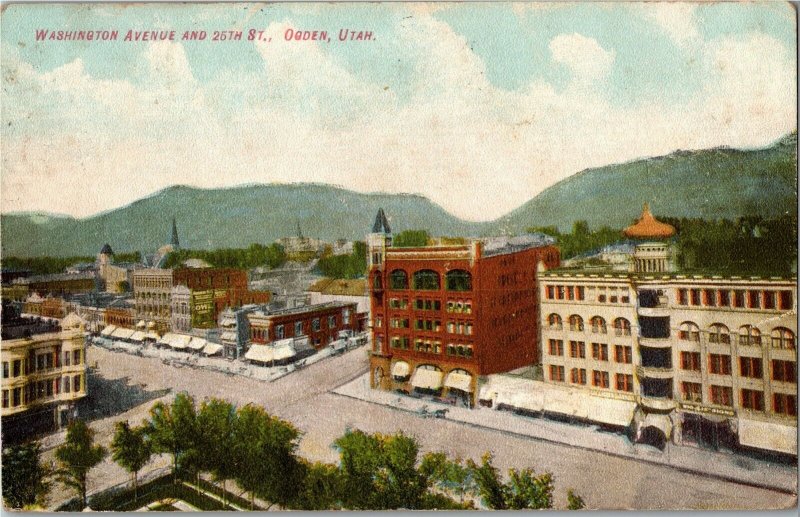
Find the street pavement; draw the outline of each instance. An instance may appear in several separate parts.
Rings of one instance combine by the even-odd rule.
[[[147,396],[129,397],[133,402],[129,405],[123,396],[116,411],[106,411],[90,422],[101,444],[110,445],[115,423],[124,419],[136,424],[147,418],[149,409],[157,400],[170,400],[177,392],[186,391],[199,402],[208,397],[222,398],[240,406],[250,403],[261,405],[268,411],[293,423],[303,432],[299,453],[311,460],[335,462],[339,456],[331,444],[349,428],[358,428],[368,432],[392,433],[402,431],[417,438],[423,451],[442,451],[454,456],[478,460],[483,452],[492,451],[499,469],[534,467],[537,472],[549,471],[554,474],[556,482],[556,507],[566,507],[566,489],[571,488],[583,497],[590,508],[611,509],[766,509],[788,508],[797,504],[796,495],[707,477],[666,466],[531,438],[502,430],[489,429],[446,419],[423,418],[401,408],[368,402],[331,392],[365,375],[368,367],[367,349],[361,348],[315,363],[272,382],[266,382],[199,369],[175,368],[156,359],[112,352],[93,346],[87,349],[88,364],[97,364],[96,383],[122,383]],[[128,474],[109,459],[90,473],[90,493],[128,481]],[[65,432],[47,436],[43,441],[46,459],[52,458],[52,448],[63,441]],[[72,495],[55,485],[48,505],[53,508]],[[170,463],[163,455],[151,462],[145,470],[163,468]],[[88,404],[99,403],[107,390],[90,394]],[[480,409],[490,415],[496,412]]]

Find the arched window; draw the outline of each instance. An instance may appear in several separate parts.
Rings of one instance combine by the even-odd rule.
[[[758,328],[750,325],[746,325],[739,328],[739,346],[761,346],[761,334]]]
[[[440,279],[439,274],[432,270],[421,270],[413,273],[413,289],[418,290],[440,290]]]
[[[595,333],[600,333],[604,334],[607,333],[607,328],[606,321],[602,317],[598,316],[594,316],[591,320],[592,332]]]
[[[709,331],[709,342],[711,343],[730,344],[730,335],[729,330],[724,324],[715,323],[710,326]]]
[[[771,335],[772,347],[776,348],[793,350],[796,348],[795,335],[791,330],[780,327],[772,330]]]
[[[698,342],[700,341],[700,336],[699,327],[695,323],[691,322],[684,322],[680,325],[679,332],[679,340]]]
[[[548,324],[550,329],[557,330],[563,330],[563,325],[562,318],[557,314],[553,313],[548,316]]]
[[[468,271],[462,270],[452,270],[446,273],[446,287],[448,291],[471,291],[472,289],[471,275]]]
[[[379,273],[376,273],[373,278],[373,288],[377,290],[383,290],[382,279]]]
[[[396,269],[391,272],[389,278],[389,285],[390,289],[397,290],[403,290],[408,289],[408,276],[405,271],[400,269]]]
[[[631,327],[630,323],[627,319],[623,318],[618,318],[614,320],[613,325],[615,332],[615,336],[627,336],[631,335]]]
[[[584,329],[583,319],[578,315],[572,315],[569,317],[570,331],[583,331]]]

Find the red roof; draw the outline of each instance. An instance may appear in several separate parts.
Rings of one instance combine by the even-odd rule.
[[[623,234],[630,238],[642,239],[647,238],[667,238],[673,236],[676,232],[675,228],[668,224],[658,221],[652,214],[647,203],[645,203],[640,217],[636,223],[623,230]]]

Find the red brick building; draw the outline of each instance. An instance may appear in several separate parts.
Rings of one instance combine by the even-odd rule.
[[[354,330],[358,324],[356,307],[356,303],[334,302],[330,302],[321,304],[268,312],[262,311],[257,311],[247,314],[250,330],[250,343],[263,344],[284,339],[307,336],[311,345],[318,349],[326,346],[337,339],[338,333],[343,330]]]
[[[381,209],[368,240],[369,283],[371,303],[373,347],[371,357],[371,384],[374,388],[420,392],[448,396],[474,404],[478,376],[507,371],[539,363],[537,273],[540,267],[548,269],[559,266],[561,255],[551,239],[541,235],[475,240],[466,245],[413,248],[392,248],[391,231]]]
[[[175,269],[173,275],[173,285],[185,285],[191,290],[198,290],[221,289],[236,291],[246,291],[248,287],[247,271],[241,269],[227,268],[182,268],[180,269]]]

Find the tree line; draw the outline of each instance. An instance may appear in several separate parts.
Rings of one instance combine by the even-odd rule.
[[[34,275],[38,275],[62,273],[69,267],[75,264],[82,263],[94,263],[97,258],[90,256],[54,257],[49,256],[35,257],[15,257],[3,257],[2,262],[3,269],[26,270],[30,270]],[[141,253],[137,251],[122,253],[114,255],[115,262],[141,262]]]
[[[169,253],[165,262],[165,267],[170,268],[178,267],[185,261],[189,259],[202,259],[214,267],[249,269],[257,267],[266,266],[273,268],[281,266],[286,262],[287,258],[284,248],[280,244],[274,243],[266,246],[261,244],[254,243],[246,248],[227,248],[211,250],[199,250],[185,249],[175,250]]]
[[[191,396],[180,392],[170,404],[159,402],[152,406],[149,418],[133,428],[128,422],[118,422],[110,448],[113,460],[129,472],[135,494],[138,484],[138,474],[155,453],[171,456],[173,479],[199,479],[201,474],[208,474],[226,490],[226,484],[231,481],[248,494],[253,509],[255,498],[283,509],[305,510],[474,509],[478,500],[488,509],[553,509],[555,481],[551,473],[537,474],[532,468],[510,469],[505,480],[488,452],[478,460],[452,458],[441,452],[421,453],[417,440],[400,432],[392,435],[349,429],[333,443],[339,454],[339,464],[308,461],[297,454],[301,432],[291,423],[269,414],[263,408],[250,404],[240,407],[219,399],[208,399],[197,405]],[[39,461],[39,445],[35,443],[11,447],[3,451],[3,499],[11,508],[24,508],[43,501],[49,488],[49,479],[53,476],[74,490],[85,508],[89,472],[109,454],[104,447],[94,444],[94,433],[83,421],[75,420],[68,427],[66,441],[55,452],[59,467],[53,473]],[[584,508],[582,498],[568,490],[568,509]]]

